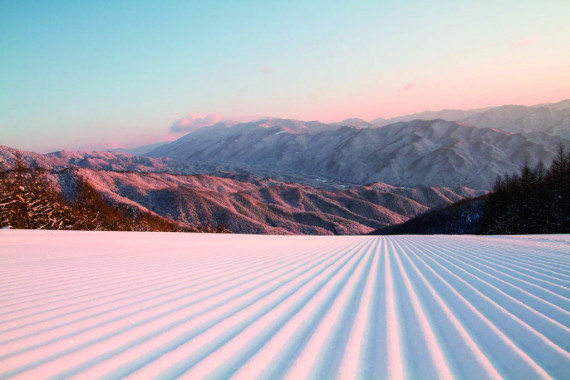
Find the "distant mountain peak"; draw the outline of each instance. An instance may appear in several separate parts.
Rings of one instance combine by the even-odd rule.
[[[428,111],[387,119],[378,118],[372,121],[373,126],[381,127],[398,122],[406,122],[418,119],[441,119],[459,122],[463,124],[481,128],[499,129],[511,133],[526,133],[543,132],[551,135],[570,139],[570,99],[555,103],[546,103],[532,106],[514,105],[506,105],[469,110],[445,109],[438,111]]]
[[[339,122],[335,122],[331,124],[341,126],[346,126],[360,128],[369,128],[373,127],[373,124],[363,119],[359,118],[349,118]]]
[[[363,128],[325,125],[321,131],[313,125],[287,120],[262,121],[237,125],[220,133],[192,133],[175,142],[157,149],[149,154],[154,157],[170,157],[182,162],[233,166],[257,175],[277,177],[295,175],[313,183],[330,181],[358,185],[374,182],[383,182],[398,186],[431,186],[438,185],[455,186],[460,185],[481,189],[491,189],[497,175],[514,171],[527,160],[532,165],[541,160],[548,163],[554,156],[557,144],[565,140],[545,134],[524,135],[491,128],[479,128],[466,123],[435,118],[431,120],[416,119],[409,121],[402,121],[379,128]],[[305,132],[305,128],[314,128],[309,132]]]

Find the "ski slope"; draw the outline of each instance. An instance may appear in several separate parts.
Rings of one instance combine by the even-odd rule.
[[[111,378],[263,379],[344,378],[349,379],[418,378],[513,378],[570,378],[570,235],[523,236],[509,237],[441,236],[340,237],[223,235],[211,234],[31,231],[0,231],[0,378],[69,378],[78,379]]]

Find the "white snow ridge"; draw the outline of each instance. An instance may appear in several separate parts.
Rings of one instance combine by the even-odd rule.
[[[330,237],[302,236],[262,236],[203,234],[30,231],[0,230],[0,378],[68,378],[83,379],[102,378],[275,379],[279,378],[300,379],[466,378],[473,379],[502,378],[570,378],[570,235],[495,237],[454,236]]]

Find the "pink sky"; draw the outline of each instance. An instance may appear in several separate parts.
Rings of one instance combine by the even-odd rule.
[[[259,1],[227,2],[222,6],[196,2],[146,3],[127,1],[103,6],[97,2],[43,3],[14,2],[0,6],[0,43],[10,54],[3,67],[4,96],[0,96],[0,144],[38,151],[103,146],[134,146],[177,137],[169,132],[182,132],[220,120],[270,117],[333,122],[354,117],[368,120],[448,108],[470,109],[508,104],[530,105],[570,98],[570,52],[568,48],[570,1],[556,0],[545,2],[523,2],[512,0],[497,2],[460,2],[449,0],[430,2],[344,2],[332,6],[326,2],[287,1],[277,5]]]

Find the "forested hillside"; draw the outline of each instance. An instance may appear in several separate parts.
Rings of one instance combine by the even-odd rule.
[[[47,228],[125,230],[163,230],[178,229],[219,232],[228,231],[240,233],[295,234],[363,234],[382,227],[403,222],[432,208],[450,204],[463,198],[477,196],[484,192],[461,187],[405,188],[376,183],[344,190],[326,190],[296,183],[289,183],[251,176],[240,180],[204,175],[181,175],[92,169],[73,167],[59,169],[27,168],[24,159],[14,160],[9,169],[2,174],[1,192],[4,200],[1,207],[2,224],[17,228]]]
[[[474,198],[466,198],[446,207],[429,211],[417,217],[411,219],[403,223],[386,227],[375,231],[370,234],[393,235],[416,234],[428,235],[435,234],[475,234],[479,232],[487,195]]]
[[[526,165],[517,173],[497,178],[492,192],[482,197],[462,200],[442,209],[432,210],[404,223],[377,230],[371,234],[519,234],[570,233],[570,153],[560,146],[555,159],[548,168],[541,162],[533,168]]]
[[[480,233],[485,234],[516,234],[539,233],[565,233],[570,232],[570,153],[560,147],[556,158],[548,169],[540,162],[533,170],[526,164],[519,174],[508,175],[497,180],[485,206]]]
[[[176,223],[149,212],[142,212],[124,207],[115,207],[110,204],[87,182],[80,180],[74,183],[74,197],[70,200],[66,200],[50,181],[47,170],[26,167],[22,160],[18,159],[13,169],[0,173],[0,228],[39,229],[105,230],[112,231],[182,231],[183,229]]]

